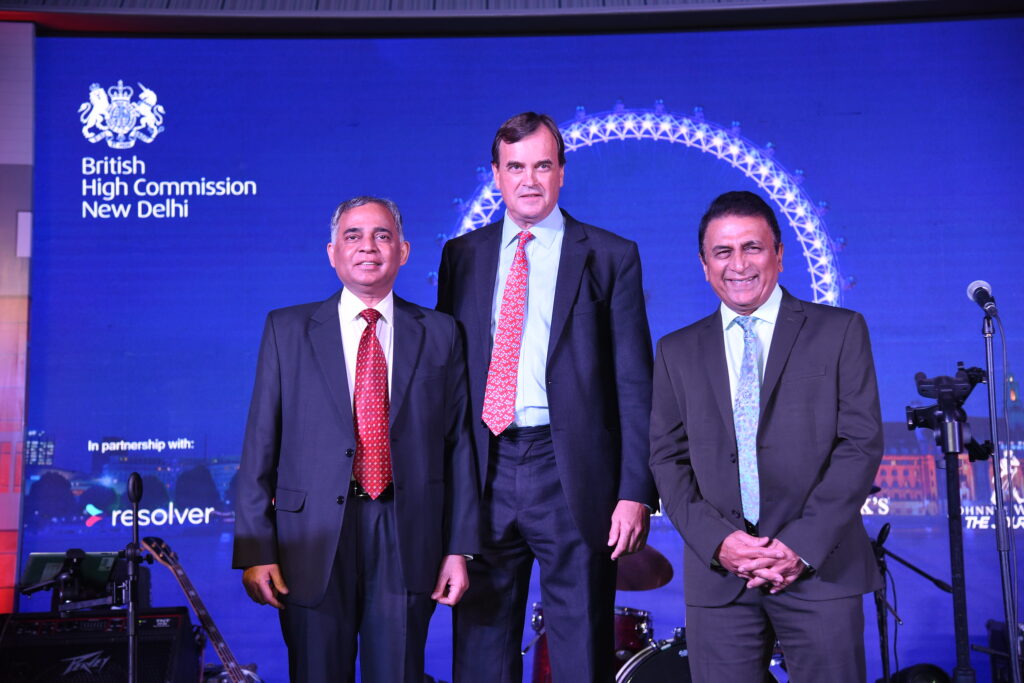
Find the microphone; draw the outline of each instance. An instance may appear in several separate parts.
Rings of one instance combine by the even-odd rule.
[[[878,547],[880,547],[884,544],[888,537],[891,529],[891,523],[885,523],[880,530],[878,534],[875,542]]]
[[[967,288],[967,297],[976,303],[988,314],[994,317],[998,317],[998,313],[992,291],[991,287],[988,282],[981,280],[977,280],[970,283]]]
[[[133,504],[137,504],[141,501],[143,490],[143,486],[141,476],[136,472],[132,472],[128,481],[127,492],[129,501]]]

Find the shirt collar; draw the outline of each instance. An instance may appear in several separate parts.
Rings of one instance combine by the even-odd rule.
[[[342,291],[339,301],[339,315],[342,323],[348,323],[360,318],[362,311],[368,308],[372,308],[378,311],[385,322],[392,324],[394,308],[394,296],[392,290],[374,306],[369,307],[353,293],[345,287]]]
[[[552,211],[543,219],[528,229],[534,236],[534,240],[545,248],[550,247],[559,233],[564,230],[565,221],[562,213],[556,203]],[[522,229],[509,217],[507,209],[504,216],[502,231],[502,248],[507,247],[515,241]]]
[[[782,296],[782,290],[780,285],[776,283],[775,287],[767,300],[757,309],[750,315],[756,319],[775,325],[780,308]],[[734,311],[723,302],[720,307],[723,329],[726,331],[740,314]]]

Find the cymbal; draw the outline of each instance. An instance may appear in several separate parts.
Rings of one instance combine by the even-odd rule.
[[[640,591],[657,589],[670,582],[674,574],[672,565],[664,555],[650,545],[646,545],[643,550],[633,554],[618,557],[617,590],[628,591]]]

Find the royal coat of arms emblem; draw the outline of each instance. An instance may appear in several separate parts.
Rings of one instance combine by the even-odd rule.
[[[132,101],[134,89],[119,80],[116,85],[103,89],[97,82],[90,85],[89,100],[79,107],[80,120],[83,124],[82,133],[88,141],[94,143],[105,140],[108,146],[115,149],[131,149],[139,140],[150,144],[164,128],[163,124],[165,108],[157,102],[157,94],[139,82],[140,92],[136,100]]]

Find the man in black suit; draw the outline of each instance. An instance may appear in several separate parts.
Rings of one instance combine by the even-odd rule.
[[[340,204],[333,217],[328,256],[344,287],[325,301],[271,311],[263,335],[239,474],[233,566],[244,569],[243,583],[253,601],[278,607],[293,681],[353,681],[358,642],[362,680],[423,682],[425,638],[435,602],[456,605],[468,585],[465,554],[478,552],[478,482],[468,422],[465,360],[461,338],[453,318],[399,299],[391,288],[409,253],[397,205],[383,198],[359,197]]]
[[[687,639],[691,672],[695,681],[754,681],[764,679],[776,636],[780,642],[793,681],[863,681],[865,677],[862,594],[879,588],[881,580],[859,512],[875,476],[882,452],[882,428],[874,367],[865,320],[853,311],[800,301],[777,285],[784,250],[774,211],[753,192],[729,192],[715,199],[702,220],[697,243],[706,278],[723,303],[712,315],[661,339],[656,355],[651,433],[651,465],[666,512],[683,536]]]
[[[642,549],[656,496],[647,464],[651,351],[637,244],[579,221],[558,209],[557,201],[564,176],[564,142],[551,117],[530,112],[510,118],[498,131],[492,144],[492,172],[506,207],[504,219],[446,243],[439,270],[438,309],[454,316],[465,330],[472,416],[482,487],[482,552],[470,565],[471,588],[455,611],[455,679],[469,683],[522,680],[521,642],[532,562],[539,561],[545,625],[554,681],[610,681],[616,557]]]

